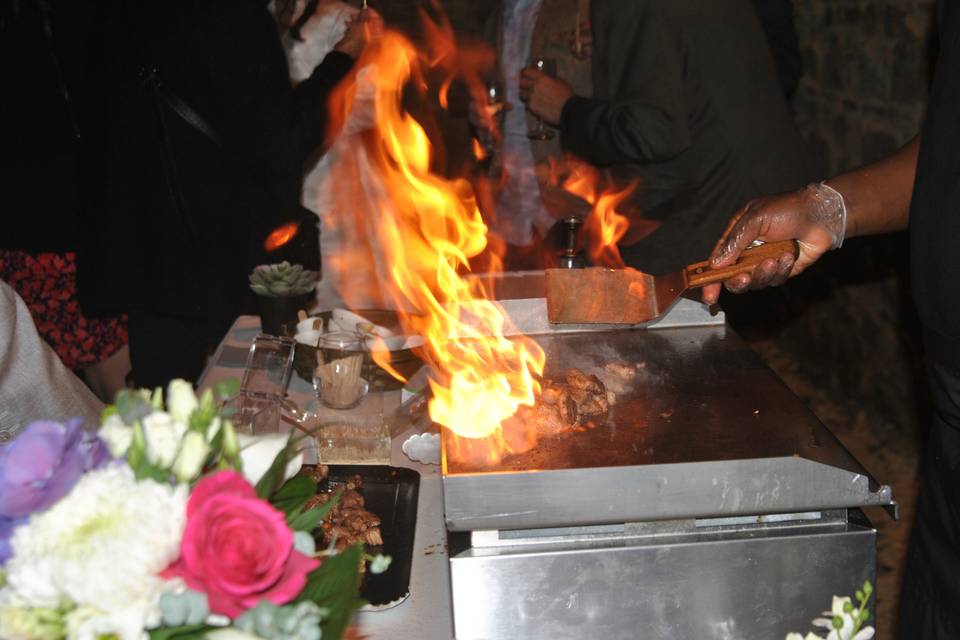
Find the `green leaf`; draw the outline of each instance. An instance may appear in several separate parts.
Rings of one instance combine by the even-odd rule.
[[[214,386],[214,393],[222,402],[232,397],[238,393],[240,388],[240,383],[238,379],[234,378],[230,378],[219,382]]]
[[[146,398],[140,393],[127,389],[123,389],[117,394],[116,405],[117,411],[126,425],[132,425],[144,417],[152,413],[153,409],[148,400],[149,396]]]
[[[288,517],[288,523],[292,530],[297,531],[312,532],[322,521],[327,514],[340,500],[342,493],[341,487],[326,503],[312,509],[300,513],[292,518]]]
[[[262,499],[268,500],[283,482],[286,468],[288,463],[292,457],[293,445],[293,435],[292,432],[285,446],[276,456],[268,470],[260,480],[255,487],[257,495]]]
[[[303,475],[297,475],[287,481],[270,496],[270,503],[278,509],[284,512],[289,523],[291,517],[299,513],[304,504],[316,494],[316,483],[308,477]]]
[[[207,469],[217,461],[222,454],[224,435],[224,428],[221,422],[221,426],[214,435],[210,442],[210,451],[205,461],[202,468]]]
[[[168,627],[160,628],[149,631],[149,636],[150,640],[201,640],[205,637],[206,633],[217,628],[204,624],[198,624],[196,625],[187,625],[176,627]]]
[[[363,555],[363,545],[358,543],[329,558],[317,569],[309,574],[305,588],[297,598],[297,602],[307,600],[312,601],[322,608],[328,609],[330,613],[321,624],[323,640],[339,640],[342,636],[356,612],[365,602],[359,597],[360,575],[360,565]]]
[[[163,388],[159,386],[155,388],[150,400],[150,403],[153,409],[157,411],[163,411],[164,407],[163,398]]]
[[[130,467],[136,472],[137,468],[143,464],[146,460],[146,448],[145,439],[142,428],[138,421],[132,427],[133,431],[131,443],[127,453],[127,461]]]
[[[107,419],[113,415],[117,415],[118,413],[116,406],[112,405],[108,405],[101,411],[100,420],[101,425],[108,420]]]

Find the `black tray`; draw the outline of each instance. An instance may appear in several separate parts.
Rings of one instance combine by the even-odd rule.
[[[384,606],[401,600],[409,594],[409,589],[416,524],[420,474],[412,469],[379,465],[328,465],[328,477],[318,485],[321,490],[332,490],[343,484],[350,476],[359,475],[363,481],[362,493],[366,509],[381,518],[382,547],[367,547],[367,552],[373,554],[380,553],[391,556],[392,561],[387,571],[376,576],[368,570],[364,572],[360,595],[373,606]]]

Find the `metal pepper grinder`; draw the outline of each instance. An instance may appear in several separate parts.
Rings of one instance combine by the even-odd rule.
[[[586,262],[582,253],[577,251],[579,230],[584,222],[578,217],[574,216],[570,216],[562,220],[563,230],[563,242],[558,261],[558,268],[569,269],[580,269],[585,268]]]

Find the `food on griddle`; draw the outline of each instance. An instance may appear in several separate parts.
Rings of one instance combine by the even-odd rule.
[[[361,493],[362,487],[362,478],[357,474],[347,479],[338,503],[325,516],[320,529],[323,545],[327,546],[333,543],[336,550],[342,550],[360,541],[368,546],[377,546],[383,544],[380,527],[380,517],[365,509],[364,499]],[[315,508],[327,503],[334,497],[335,492],[320,492],[306,503],[305,510]],[[309,475],[319,483],[327,477],[328,469],[325,465],[319,465]]]
[[[636,377],[638,369],[644,367],[646,363],[637,364],[625,362],[610,362],[603,366],[604,373],[608,380],[612,378],[620,382],[628,382],[632,380]]]
[[[518,415],[527,424],[533,424],[540,436],[554,435],[571,428],[583,426],[592,426],[592,419],[604,416],[608,413],[611,404],[606,387],[598,377],[584,372],[578,369],[568,369],[564,375],[564,382],[549,380],[544,381],[539,401],[532,407],[522,407]]]

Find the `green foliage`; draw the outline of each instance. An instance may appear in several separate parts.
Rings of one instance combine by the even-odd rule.
[[[149,392],[142,393],[127,389],[120,391],[117,395],[115,404],[116,410],[125,424],[132,425],[153,412],[153,406],[151,405]]]
[[[271,495],[269,500],[272,505],[286,514],[288,522],[299,512],[303,506],[316,492],[316,483],[308,477],[303,475],[297,475],[287,481]]]
[[[160,628],[149,631],[149,636],[150,640],[202,640],[208,633],[216,628],[205,624],[197,624],[195,625],[187,625],[176,627],[170,627]]]
[[[138,480],[148,479],[152,479],[158,482],[165,483],[169,481],[170,476],[169,471],[160,468],[152,464],[149,460],[146,451],[146,443],[142,427],[139,421],[133,425],[133,436],[130,448],[127,453],[127,462]]]
[[[334,508],[341,498],[342,492],[342,487],[324,504],[304,512],[299,513],[292,518],[288,515],[288,525],[295,531],[300,531],[311,532],[319,525],[330,510]]]
[[[317,278],[317,272],[306,270],[299,264],[291,265],[288,261],[277,264],[257,266],[249,276],[250,287],[253,292],[261,296],[278,297],[302,295],[314,290]]]
[[[322,624],[322,637],[326,640],[339,640],[349,624],[354,614],[365,602],[358,596],[361,576],[359,567],[363,557],[363,544],[356,544],[329,558],[317,569],[309,574],[306,586],[296,601],[310,601],[331,612]]]
[[[281,485],[284,481],[286,467],[293,456],[295,439],[293,434],[291,433],[286,445],[276,456],[270,467],[257,484],[255,488],[257,494],[261,499],[268,500]]]

